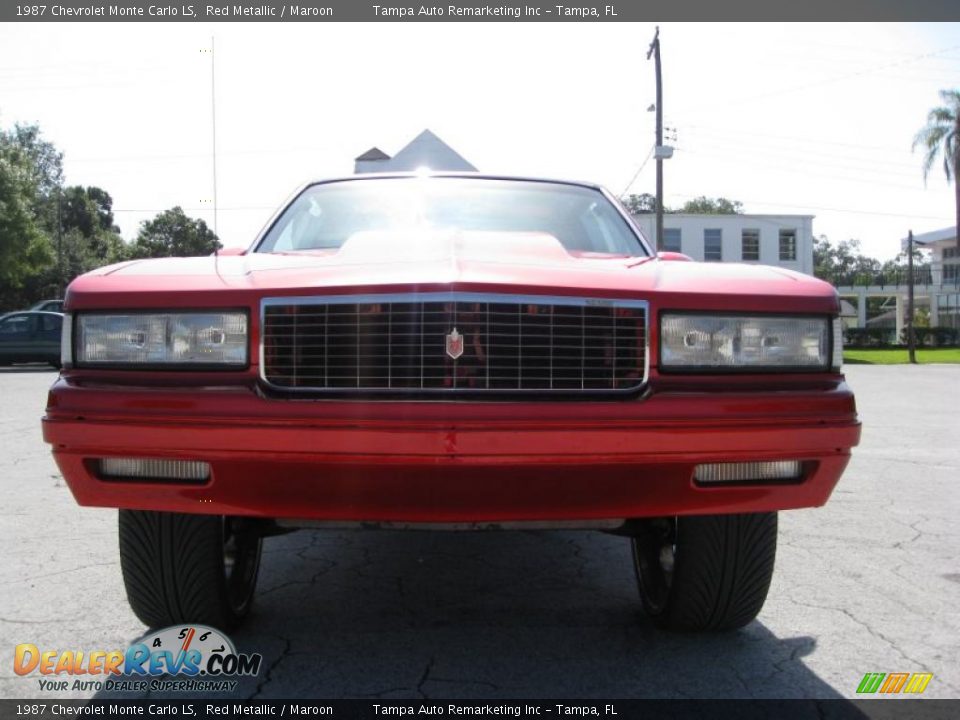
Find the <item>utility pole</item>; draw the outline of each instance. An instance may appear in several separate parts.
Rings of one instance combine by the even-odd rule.
[[[62,178],[60,183],[57,187],[57,261],[58,275],[57,282],[58,298],[63,298],[65,290],[62,243]]]
[[[914,312],[914,241],[912,229],[908,233],[908,280],[907,321],[908,347],[909,362],[912,364],[917,364],[915,353]]]
[[[214,36],[211,36],[211,95],[212,139],[212,169],[213,191],[213,219],[214,233],[219,240],[218,228],[217,193],[216,128],[215,83],[215,67]]]
[[[659,33],[658,25],[655,31],[655,35],[649,47],[647,55],[648,61],[653,54],[655,62],[656,96],[656,144],[655,148],[656,168],[656,231],[655,244],[657,251],[663,250],[663,156],[662,152],[663,142],[663,124],[661,64]]]

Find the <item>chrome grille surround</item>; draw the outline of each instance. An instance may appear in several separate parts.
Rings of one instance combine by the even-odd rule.
[[[554,395],[558,394],[619,395],[635,393],[646,384],[649,372],[649,306],[647,301],[603,298],[458,292],[411,293],[274,297],[261,299],[259,338],[260,376],[266,387],[285,393],[349,395],[366,394],[411,395]],[[455,328],[464,338],[465,352],[458,360],[446,355],[445,338]],[[331,325],[345,332],[331,334]],[[378,345],[387,352],[369,352]]]

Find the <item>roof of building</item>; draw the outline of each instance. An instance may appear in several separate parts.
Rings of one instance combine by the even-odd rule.
[[[956,239],[957,236],[956,227],[948,227],[942,229],[914,235],[914,242],[919,245],[923,245],[933,243],[944,240]],[[903,238],[901,242],[905,245],[909,238]]]
[[[357,161],[370,161],[389,160],[390,156],[385,153],[377,147],[372,147],[354,160]]]
[[[428,129],[425,129],[396,154],[392,160],[390,169],[397,170],[415,170],[421,166],[443,171],[477,171],[475,167]]]
[[[939,242],[957,239],[957,234],[956,227],[948,227],[938,230],[930,231],[925,233],[915,234],[913,237],[915,245],[919,246],[930,245]],[[903,237],[900,242],[902,251],[906,249],[908,242],[908,237]]]

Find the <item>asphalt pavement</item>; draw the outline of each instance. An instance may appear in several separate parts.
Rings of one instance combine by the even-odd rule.
[[[864,424],[862,443],[829,503],[823,508],[781,513],[776,573],[765,608],[757,620],[741,631],[718,635],[673,635],[656,630],[640,611],[626,539],[592,532],[514,532],[488,533],[303,531],[267,540],[254,611],[244,627],[231,635],[240,651],[263,653],[265,667],[258,677],[240,683],[234,697],[419,698],[851,698],[866,672],[933,672],[923,697],[960,698],[960,403],[960,366],[847,366]],[[32,643],[43,649],[108,650],[125,648],[145,630],[127,607],[119,566],[116,511],[77,507],[41,438],[40,418],[55,372],[43,367],[0,368],[0,535],[4,540],[0,580],[0,698],[94,697],[95,691],[40,692],[37,674],[21,678],[13,673],[13,651],[17,643]]]

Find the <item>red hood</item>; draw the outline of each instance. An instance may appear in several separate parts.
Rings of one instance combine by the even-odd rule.
[[[301,253],[141,260],[101,268],[76,279],[67,290],[67,309],[248,305],[262,296],[343,292],[460,290],[648,299],[660,307],[822,313],[836,313],[838,304],[834,287],[809,276],[776,267],[727,263],[702,263],[567,252],[553,236],[535,233],[365,233],[354,236],[338,250]]]

